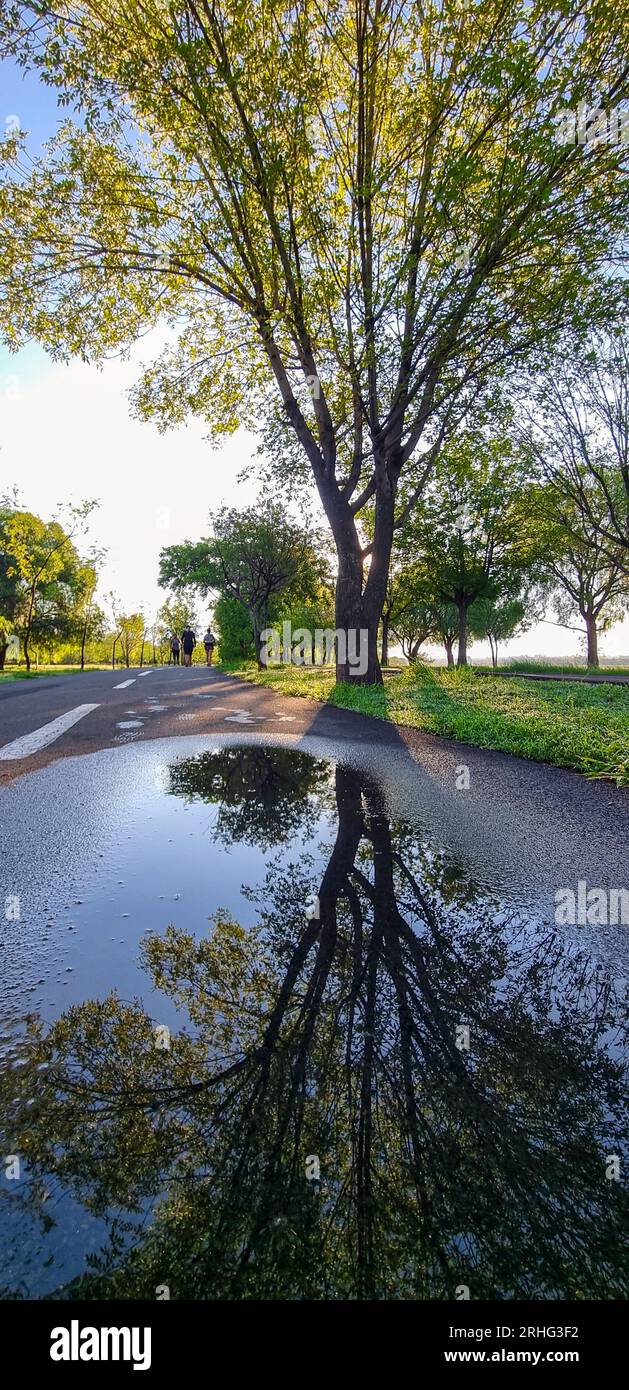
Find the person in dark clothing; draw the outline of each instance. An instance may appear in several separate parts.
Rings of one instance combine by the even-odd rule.
[[[173,634],[170,645],[170,649],[172,660],[175,665],[180,664],[180,649],[181,645],[179,637],[175,634]]]
[[[192,663],[192,656],[197,639],[195,634],[190,627],[186,627],[183,631],[181,637],[184,665],[189,667]]]

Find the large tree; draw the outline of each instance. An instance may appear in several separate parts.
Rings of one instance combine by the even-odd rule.
[[[377,632],[386,592],[400,478],[407,480],[407,499],[420,494],[439,443],[490,378],[554,337],[565,322],[582,323],[606,307],[600,276],[615,265],[629,204],[620,151],[611,143],[559,143],[555,118],[602,88],[613,108],[629,93],[629,66],[624,39],[627,0],[545,5],[539,0],[455,0],[409,4],[407,0],[255,0],[245,8],[236,0],[23,0],[8,0],[0,23],[6,51],[37,70],[81,116],[81,126],[67,122],[41,160],[28,164],[19,133],[5,144],[5,178],[0,190],[1,321],[12,347],[34,335],[54,353],[99,358],[166,320],[179,336],[142,378],[137,409],[167,425],[198,411],[217,435],[280,415],[295,440],[297,470],[306,461],[333,533],[338,555],[336,626],[369,632],[368,683],[379,679]],[[374,510],[374,537],[364,544],[363,508]]]

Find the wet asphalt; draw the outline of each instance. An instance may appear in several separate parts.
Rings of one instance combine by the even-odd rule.
[[[98,809],[111,803],[113,812],[122,779],[138,777],[148,761],[188,754],[229,741],[279,743],[370,768],[390,799],[392,811],[420,823],[478,879],[516,893],[521,902],[542,901],[545,915],[557,887],[579,882],[608,889],[628,885],[629,791],[572,772],[472,747],[299,698],[282,696],[196,664],[191,669],[161,667],[38,679],[0,686],[0,746],[21,738],[80,705],[90,702],[98,706],[47,747],[30,756],[8,761],[0,761],[0,837],[5,859],[33,862],[36,843],[44,845],[44,858],[51,862],[58,837],[75,844],[75,858],[81,859],[81,841]],[[608,930],[625,955],[629,930],[622,927]]]

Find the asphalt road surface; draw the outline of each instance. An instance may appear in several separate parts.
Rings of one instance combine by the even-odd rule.
[[[374,777],[384,786],[388,783],[404,813],[422,819],[485,881],[517,885],[527,898],[541,893],[546,901],[553,885],[574,883],[581,878],[597,886],[626,886],[626,848],[629,841],[629,793],[606,782],[588,780],[579,774],[443,739],[300,698],[286,697],[198,665],[191,668],[159,667],[10,682],[0,686],[0,787],[0,830],[13,841],[20,836],[19,825],[38,803],[58,800],[63,785],[66,804],[81,780],[82,798],[103,799],[118,775],[120,754],[157,740],[186,752],[229,742],[278,742],[332,758],[372,760]],[[8,795],[24,782],[24,803]],[[99,753],[87,770],[80,769],[86,755]]]
[[[306,708],[298,712],[290,701],[220,674],[199,664],[188,668],[175,666],[125,670],[88,672],[81,675],[52,677],[15,681],[0,685],[0,783],[59,759],[143,739],[190,735],[245,726],[254,729],[305,726],[311,706],[307,701],[297,702]]]

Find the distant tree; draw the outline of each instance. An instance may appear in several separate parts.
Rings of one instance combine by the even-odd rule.
[[[548,488],[551,512],[561,514],[564,526],[575,533],[581,550],[590,543],[597,566],[602,569],[606,559],[610,571],[621,569],[629,577],[629,329],[623,325],[607,333],[593,332],[584,346],[566,342],[559,361],[551,357],[516,397],[515,427],[533,451]]]
[[[534,573],[540,562],[541,544],[531,517],[531,492],[530,459],[527,452],[506,439],[490,438],[470,430],[442,451],[432,482],[424,500],[403,531],[401,547],[422,563],[430,577],[431,597],[437,602],[454,605],[458,615],[458,666],[467,665],[468,610],[480,598],[492,599],[511,590],[517,576]]]
[[[144,640],[145,628],[144,618],[141,612],[118,615],[118,640],[122,656],[126,667],[129,668],[133,657]]]
[[[422,645],[432,637],[434,630],[434,608],[428,603],[418,600],[407,605],[398,611],[398,616],[394,618],[389,634],[399,643],[405,657],[411,663],[417,660]],[[384,656],[381,663],[384,665]]]
[[[598,632],[606,630],[621,618],[629,608],[629,573],[623,553],[616,547],[616,561],[612,560],[610,547],[586,519],[584,528],[582,515],[571,513],[572,509],[565,504],[560,516],[554,493],[549,498],[554,515],[549,519],[549,551],[547,559],[548,572],[557,582],[554,598],[555,611],[561,623],[569,625],[571,617],[578,613],[584,622],[587,666],[599,667]]]
[[[165,599],[158,611],[155,629],[155,637],[160,650],[167,652],[170,660],[170,642],[174,634],[180,636],[185,627],[189,626],[196,631],[199,626],[199,620],[195,598],[193,592],[183,590],[179,593]]]
[[[46,522],[32,513],[16,508],[3,513],[1,547],[4,558],[3,565],[8,580],[16,580],[15,601],[15,625],[22,641],[26,666],[31,669],[30,644],[33,633],[48,642],[61,636],[68,636],[76,619],[76,603],[80,601],[83,568],[72,539],[82,529],[96,502],[85,502],[79,506],[69,508],[69,531],[57,520]]]
[[[330,578],[325,554],[313,549],[299,573],[281,592],[271,598],[269,606],[269,625],[279,630],[285,622],[289,623],[294,640],[300,648],[303,641],[306,645],[302,650],[307,651],[307,634],[311,634],[310,660],[314,662],[315,658],[314,632],[318,629],[333,629],[335,608],[334,586]]]
[[[382,609],[380,662],[382,667],[388,664],[389,640],[391,635],[398,639],[405,655],[412,659],[416,658],[409,655],[409,650],[419,647],[426,638],[429,630],[423,635],[424,619],[421,615],[426,592],[426,575],[419,566],[411,564],[406,565],[394,560],[391,565],[384,604]]]
[[[280,504],[268,502],[242,511],[224,508],[214,517],[214,534],[209,540],[193,543],[188,542],[163,549],[160,558],[160,582],[177,592],[194,587],[205,596],[211,593],[225,594],[240,601],[248,612],[252,626],[257,661],[260,667],[264,665],[261,634],[268,627],[271,599],[290,586],[306,583],[306,579],[319,564],[318,554],[307,534],[296,524],[288,520]]]
[[[77,619],[80,635],[80,666],[82,671],[85,666],[87,643],[104,637],[106,620],[103,611],[95,602],[95,595],[98,582],[98,566],[104,557],[104,551],[92,551],[88,561],[81,566],[78,577]]]
[[[115,665],[117,648],[125,664],[129,669],[134,652],[138,653],[146,632],[144,616],[141,612],[125,613],[119,599],[115,593],[109,592],[108,599],[113,619],[113,627],[109,637],[111,644],[111,657],[112,669]]]
[[[455,604],[443,601],[435,601],[430,605],[434,623],[432,636],[442,642],[446,653],[446,659],[448,668],[454,666],[454,646],[458,638],[459,624],[459,615]]]
[[[20,574],[16,566],[13,555],[8,552],[5,545],[6,525],[11,512],[10,500],[0,501],[0,670],[3,670],[10,639],[15,630],[18,617],[23,600],[23,588]]]
[[[256,657],[252,623],[248,611],[241,601],[227,594],[221,594],[214,607],[214,620],[218,629],[220,661],[238,661]]]
[[[517,598],[506,597],[493,599],[487,598],[479,598],[472,605],[469,611],[469,631],[473,638],[489,641],[493,668],[497,669],[499,643],[514,636],[525,620],[527,610],[524,602]]]

